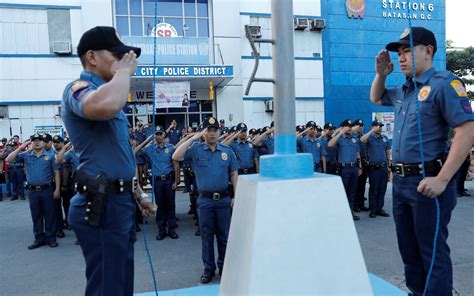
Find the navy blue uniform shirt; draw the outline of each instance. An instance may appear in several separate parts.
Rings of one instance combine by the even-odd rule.
[[[387,158],[386,151],[391,149],[390,148],[389,142],[387,137],[383,135],[378,136],[374,133],[372,133],[368,139],[367,142],[367,150],[368,160],[370,163],[374,163],[387,162]]]
[[[26,170],[26,179],[29,185],[42,185],[47,184],[54,181],[54,171],[60,169],[55,163],[54,154],[43,149],[40,155],[38,157],[35,152],[31,151],[24,152],[17,155],[16,160],[20,163],[24,163]]]
[[[149,164],[153,164],[153,172],[155,176],[167,175],[174,171],[173,164],[172,155],[174,152],[174,146],[170,144],[164,143],[163,147],[159,147],[156,143],[151,144],[147,146],[141,150],[141,154],[148,160]]]
[[[75,150],[80,160],[79,168],[88,174],[95,177],[99,174],[108,180],[115,180],[119,179],[130,180],[135,176],[135,159],[133,150],[129,143],[128,128],[128,121],[123,111],[118,112],[112,119],[104,121],[96,121],[85,118],[83,107],[83,103],[88,95],[106,82],[98,76],[88,71],[83,71],[80,76],[80,79],[69,84],[64,91],[62,105],[62,119],[70,135],[71,140],[74,144]]]
[[[344,134],[339,139],[337,143],[338,151],[338,162],[341,163],[345,163],[356,162],[357,160],[357,152],[359,152],[359,147],[358,140],[352,135],[348,136]]]
[[[73,172],[75,172],[80,163],[79,162],[79,158],[73,148],[65,153],[63,158],[66,164],[70,167]]]
[[[168,132],[169,143],[173,145],[175,145],[179,142],[181,138],[181,134],[180,130],[176,128],[177,129],[170,129],[169,134]]]
[[[447,144],[449,127],[455,128],[465,122],[474,120],[471,106],[461,81],[449,71],[437,71],[433,66],[417,79],[418,94],[415,94],[413,81],[409,79],[401,86],[394,88],[387,89],[382,98],[382,106],[395,106],[395,121],[392,152],[394,162],[409,163],[417,163],[421,162],[419,146],[419,140],[416,101],[419,101],[420,109],[424,155],[426,161],[434,160],[447,153]]]
[[[186,160],[191,160],[193,169],[196,175],[197,186],[200,191],[209,192],[221,192],[227,190],[229,186],[229,177],[230,173],[239,170],[239,165],[233,150],[229,147],[222,144],[217,144],[215,151],[211,151],[207,143],[199,143],[197,144],[193,144],[187,151],[184,158]]]
[[[243,169],[254,168],[255,166],[255,158],[258,158],[258,153],[257,148],[253,147],[252,143],[248,141],[244,142],[237,140],[232,143],[231,146],[236,156],[239,163],[240,168]]]
[[[338,151],[337,147],[329,147],[328,144],[332,137],[331,137],[326,136],[322,138],[321,141],[325,148],[327,153],[326,158],[326,160],[327,162],[336,161],[338,160]]]
[[[312,141],[309,137],[305,136],[297,140],[297,144],[300,148],[302,153],[311,153],[313,156],[313,160],[314,164],[318,164],[321,163],[321,156],[326,156],[327,154],[326,150],[323,144],[319,139],[315,138]]]

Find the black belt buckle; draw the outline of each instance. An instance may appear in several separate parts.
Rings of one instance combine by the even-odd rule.
[[[404,166],[403,164],[395,164],[394,169],[395,167],[395,173],[400,176],[403,177],[405,177],[405,173]]]
[[[212,199],[216,201],[220,200],[221,198],[221,194],[219,193],[213,193],[212,195]]]
[[[34,190],[38,192],[42,191],[42,186],[40,185],[38,185],[33,187],[36,189]]]
[[[243,169],[243,172],[244,174],[248,174],[249,170],[247,169]]]
[[[160,179],[163,181],[167,180],[167,175],[162,175],[161,174]]]

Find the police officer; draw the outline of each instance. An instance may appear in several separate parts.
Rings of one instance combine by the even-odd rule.
[[[44,150],[44,143],[40,135],[36,134],[31,136],[29,141],[25,141],[22,145],[10,154],[5,160],[9,163],[16,161],[25,164],[26,168],[27,189],[29,190],[29,201],[35,239],[33,244],[28,247],[29,251],[35,249],[47,244],[52,248],[57,247],[55,232],[56,228],[55,226],[54,203],[53,199],[60,199],[60,176],[59,171],[54,161],[54,157],[49,153]],[[32,144],[32,150],[21,153],[30,143]]]
[[[239,123],[236,127],[236,136],[237,140],[233,141],[230,145],[234,152],[237,158],[240,167],[238,171],[239,175],[252,174],[257,173],[258,163],[258,152],[251,142],[247,140],[247,125],[244,123]]]
[[[253,144],[254,146],[258,147],[262,147],[265,149],[259,150],[259,154],[262,155],[273,154],[274,152],[274,139],[273,134],[274,130],[273,125],[273,120],[270,127],[267,126],[262,129],[262,133],[254,139]]]
[[[370,208],[369,218],[375,218],[376,216],[389,217],[389,214],[383,210],[384,203],[384,199],[387,187],[389,176],[388,170],[390,157],[390,145],[388,139],[385,135],[382,135],[382,130],[383,124],[376,120],[374,120],[371,125],[372,129],[360,138],[361,143],[366,144],[367,152],[369,184],[370,184],[369,191],[369,210]]]
[[[309,153],[313,155],[314,168],[314,172],[321,172],[326,173],[326,157],[327,153],[321,141],[317,137],[317,127],[318,127],[314,121],[309,121],[306,125],[306,129],[302,132],[297,135],[297,143],[302,153]]]
[[[11,183],[12,187],[12,196],[10,200],[12,201],[20,199],[25,201],[24,177],[24,162],[18,161],[8,163],[8,178]],[[10,141],[8,144],[9,148],[5,153],[5,157],[7,157],[12,153],[18,148],[18,142],[14,141]]]
[[[186,159],[190,159],[196,174],[196,179],[199,192],[199,197],[197,202],[197,206],[199,214],[200,228],[202,243],[202,257],[205,269],[200,279],[201,283],[206,284],[210,282],[215,275],[216,265],[214,254],[214,234],[217,238],[218,255],[217,266],[221,275],[222,275],[226,247],[230,225],[231,213],[231,206],[232,202],[228,192],[229,179],[235,188],[237,182],[239,165],[232,149],[217,142],[218,134],[218,127],[217,120],[213,117],[208,117],[204,123],[205,130],[198,133],[178,147],[173,156],[174,160],[179,161]],[[205,142],[191,146],[194,141],[200,139],[203,135],[205,138]]]
[[[474,118],[471,107],[463,82],[450,72],[436,70],[432,65],[437,46],[434,34],[421,26],[404,30],[398,41],[388,44],[386,50],[398,53],[398,60],[401,70],[407,76],[404,84],[394,88],[386,88],[385,83],[388,75],[392,73],[394,66],[387,51],[380,51],[375,59],[376,74],[371,89],[370,96],[371,102],[387,106],[395,106],[395,125],[392,150],[393,158],[393,211],[400,253],[405,265],[406,283],[413,295],[421,295],[428,284],[427,295],[452,295],[453,278],[449,247],[447,243],[449,222],[456,203],[456,192],[454,175],[473,145],[474,139]],[[431,197],[438,197],[440,215],[439,235],[436,241],[436,254],[430,280],[427,284],[426,278],[431,262],[437,217],[436,203]],[[424,180],[420,168],[422,159],[419,142],[418,117],[421,124],[421,134],[423,141],[423,150],[425,174]],[[456,131],[449,154],[446,156],[448,133],[450,127]],[[410,34],[414,43],[413,52],[410,46]],[[418,91],[415,92],[414,79]]]
[[[337,175],[338,173],[338,164],[337,160],[338,152],[336,147],[329,147],[328,144],[330,140],[331,140],[334,133],[334,127],[332,123],[329,122],[324,125],[324,130],[321,136],[321,141],[325,149],[326,149],[327,155],[325,156],[326,160],[326,172],[329,174]]]
[[[53,152],[53,141],[52,143],[53,138],[50,134],[46,133],[42,135],[43,139],[43,140],[45,143],[44,149],[48,152]]]
[[[366,144],[361,142],[360,139],[363,134],[364,123],[362,119],[356,119],[354,122],[353,131],[354,135],[358,142],[359,146],[359,150],[361,158],[362,164],[362,172],[358,179],[357,193],[354,204],[354,212],[359,212],[363,211],[366,212],[370,210],[365,205],[365,192],[368,175],[368,159],[367,155]]]
[[[60,173],[61,179],[61,198],[54,200],[55,206],[56,230],[56,236],[59,238],[65,238],[64,228],[65,230],[65,222],[62,208],[63,204],[63,195],[66,194],[65,189],[63,185],[63,176],[65,172],[64,167],[61,163],[56,163]],[[53,154],[54,159],[58,153],[63,147],[63,139],[60,135],[55,135],[52,139],[52,143],[53,149],[49,152]]]
[[[79,42],[77,51],[84,69],[79,78],[66,86],[62,103],[62,118],[80,161],[75,175],[79,192],[71,199],[68,221],[76,234],[85,258],[87,283],[85,295],[133,295],[134,255],[133,247],[135,240],[134,218],[136,205],[133,196],[133,179],[135,175],[135,165],[134,154],[128,140],[128,120],[122,109],[126,103],[130,87],[130,76],[135,72],[140,49],[127,46],[121,42],[115,28],[102,26],[92,28],[83,34]],[[153,213],[152,202],[141,194],[136,194],[136,199],[142,208],[144,215],[148,216]]]
[[[328,142],[328,147],[338,147],[338,165],[340,168],[340,175],[344,185],[350,207],[352,212],[357,191],[358,176],[362,173],[362,164],[361,164],[358,141],[353,135],[352,130],[352,120],[344,120],[340,126],[341,129],[336,132],[333,138]],[[352,213],[353,220],[360,220],[360,217]]]
[[[173,119],[170,126],[166,131],[167,135],[168,135],[169,143],[173,145],[173,146],[177,144],[180,141],[181,137],[181,132],[179,128],[178,129],[176,120]]]
[[[138,121],[136,130],[133,132],[133,136],[134,136],[138,144],[142,144],[141,143],[146,140],[147,136],[146,136],[144,127],[142,123]]]
[[[179,237],[176,231],[175,195],[175,191],[180,181],[180,170],[178,161],[173,161],[172,156],[174,152],[174,145],[165,142],[166,133],[162,126],[157,126],[155,130],[155,142],[145,147],[144,146],[151,142],[151,138],[149,138],[141,144],[135,148],[135,153],[141,152],[152,169],[154,178],[154,192],[158,208],[156,217],[156,221],[159,231],[156,240],[163,240],[167,235],[172,239],[178,239]]]

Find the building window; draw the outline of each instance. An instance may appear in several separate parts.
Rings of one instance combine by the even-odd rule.
[[[157,23],[165,22],[174,26],[180,37],[209,37],[209,25],[208,0],[114,0],[115,8],[115,25],[120,35],[125,36],[150,36],[155,23],[154,15],[155,1],[157,5],[158,17]]]

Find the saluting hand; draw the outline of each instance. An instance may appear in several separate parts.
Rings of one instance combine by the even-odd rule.
[[[390,56],[387,50],[381,50],[375,58],[375,67],[377,74],[378,74],[382,76],[387,76],[392,73],[394,69],[394,65],[391,61]]]
[[[28,141],[23,142],[21,146],[19,148],[22,150],[26,148],[27,146],[31,144],[31,140],[26,140]]]
[[[341,128],[341,133],[345,134],[345,133],[351,129],[351,127],[347,126],[345,126]]]
[[[427,177],[420,182],[418,188],[417,186],[417,191],[428,197],[433,198],[440,195],[444,192],[448,182],[447,182],[436,177]]]
[[[137,61],[137,55],[131,50],[130,52],[125,54],[120,61],[115,61],[111,68],[112,74],[114,74],[120,70],[126,70],[131,76],[135,73],[138,62]]]
[[[204,130],[193,135],[192,139],[194,140],[198,140],[207,132],[207,128],[205,129]]]

